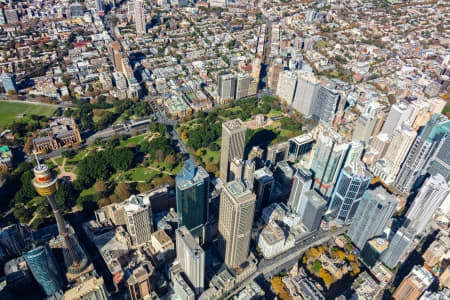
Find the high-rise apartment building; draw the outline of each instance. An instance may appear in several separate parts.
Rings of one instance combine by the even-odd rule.
[[[232,159],[243,159],[244,157],[245,144],[247,127],[240,119],[235,119],[230,121],[224,122],[222,125],[222,144],[220,164],[220,177],[224,183],[228,181],[229,175],[229,165]]]
[[[10,24],[15,24],[19,22],[19,18],[16,9],[6,9],[5,11],[5,15],[7,23]]]
[[[446,116],[435,114],[427,124],[421,131],[414,141],[402,165],[399,173],[395,181],[395,185],[401,192],[408,192],[415,187],[417,179],[426,171],[426,168],[434,152],[444,136],[450,131],[450,122]]]
[[[394,131],[398,128],[405,122],[409,119],[412,109],[408,104],[401,102],[402,103],[394,104],[392,105],[389,113],[384,124],[382,129],[382,133],[384,133],[390,136],[394,133]],[[409,124],[407,123],[407,125],[411,125]]]
[[[374,190],[369,190],[365,192],[356,211],[355,215],[353,218],[353,222],[348,232],[348,235],[356,246],[360,249],[362,249],[367,241],[372,238],[378,236],[382,233],[393,214],[396,208],[398,201],[384,189],[380,187]]]
[[[329,207],[331,213],[336,220],[343,223],[350,223],[359,205],[359,203],[363,195],[367,191],[372,177],[366,170],[363,164],[359,162],[343,169],[341,172],[334,191]]]
[[[183,271],[191,284],[196,295],[198,295],[202,292],[204,288],[205,274],[205,254],[203,250],[194,238],[191,233],[186,226],[181,226],[176,231],[176,244],[177,260],[180,264]]]
[[[400,169],[401,165],[405,158],[417,134],[413,129],[405,124],[404,123],[401,127],[395,130],[392,136],[391,142],[388,147],[384,156],[383,159],[386,165],[389,169],[385,182],[389,184],[393,182]]]
[[[282,58],[278,59],[275,59],[274,63],[271,66],[268,73],[268,82],[269,88],[273,89],[277,89],[279,80],[280,74],[284,69],[283,63],[281,59]]]
[[[236,86],[236,78],[231,74],[223,74],[219,76],[218,81],[218,94],[221,100],[223,101],[232,100],[235,98]]]
[[[236,86],[235,99],[238,100],[246,97],[249,95],[250,77],[249,75],[245,73],[246,74],[239,74],[236,79]]]
[[[240,266],[248,258],[248,254],[255,207],[256,200],[256,196],[244,183],[236,181],[232,181],[225,184],[223,188],[220,201],[219,220],[218,230],[219,232],[219,250],[227,266],[231,267]]]
[[[33,276],[44,291],[47,296],[51,296],[62,290],[64,286],[62,281],[63,276],[58,266],[55,258],[48,245],[44,245],[35,248],[31,250],[24,255],[25,260]]]
[[[420,189],[406,215],[406,224],[408,229],[418,234],[422,233],[433,216],[437,209],[438,209],[450,192],[450,188],[447,182],[441,174],[437,174],[426,179],[424,183]]]
[[[360,162],[362,157],[362,153],[364,152],[364,145],[362,142],[353,140],[348,144],[350,145],[349,149],[347,153],[347,156],[344,163],[343,168],[354,165],[355,163],[359,163]]]
[[[285,102],[289,105],[291,105],[295,94],[297,83],[297,78],[296,74],[289,71],[284,71],[280,73],[277,88],[276,94],[280,99],[281,101]]]
[[[318,230],[320,228],[321,220],[327,209],[327,201],[314,190],[311,190],[306,192],[303,198],[305,202],[305,213],[301,217],[301,221],[307,229],[311,232]]]
[[[203,238],[204,229],[209,215],[208,203],[209,195],[209,174],[200,166],[194,166],[193,162],[189,159],[177,175],[175,179],[176,189],[178,224],[179,227],[185,226],[191,231],[194,236]]]
[[[83,17],[84,13],[83,5],[80,3],[76,3],[78,2],[71,4],[69,8],[70,14],[70,16],[72,19],[81,18]]]
[[[6,255],[12,257],[16,257],[21,256],[23,251],[25,247],[25,236],[29,229],[26,225],[20,224],[14,224],[0,229],[0,246],[6,251]]]
[[[130,235],[133,246],[137,246],[142,245],[151,240],[151,235],[153,231],[153,227],[151,205],[149,199],[140,195],[132,195],[129,199],[125,200],[123,204],[124,209],[126,218],[126,226],[127,230]]]
[[[146,33],[146,23],[144,11],[144,4],[143,0],[134,0],[134,14],[136,33],[138,35],[142,35]]]
[[[320,121],[328,125],[332,125],[335,119],[337,109],[340,99],[340,94],[335,90],[325,86],[321,86],[318,93],[317,100],[314,105],[313,114],[316,120]]]
[[[312,186],[313,178],[312,173],[308,170],[300,168],[296,172],[294,176],[293,183],[290,195],[288,202],[288,206],[291,210],[293,212],[297,214],[303,215],[305,214],[306,204],[305,193],[311,190]]]
[[[319,91],[321,86],[321,82],[316,78],[312,72],[299,72],[297,76],[298,76],[297,86],[294,99],[292,105],[292,107],[305,116],[311,116],[313,113],[314,104],[318,96]]]
[[[421,296],[424,291],[430,287],[434,280],[434,277],[431,272],[424,268],[426,267],[416,265],[407,276],[403,280],[393,295],[394,300],[417,300]]]
[[[339,174],[345,162],[350,145],[349,143],[345,141],[340,135],[331,130],[322,130],[319,134],[315,150],[313,156],[313,160],[311,165],[311,169],[314,174],[314,188],[326,199],[330,198],[335,184]]]
[[[123,59],[123,55],[121,51],[121,46],[119,42],[117,41],[112,41],[108,46],[108,50],[111,56],[113,65],[116,72],[123,72],[123,65],[122,61]]]

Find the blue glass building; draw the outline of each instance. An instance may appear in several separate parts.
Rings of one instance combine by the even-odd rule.
[[[47,296],[50,296],[63,289],[63,276],[58,268],[56,260],[48,245],[45,245],[34,248],[24,255],[25,260],[32,274],[38,283],[42,288]]]
[[[185,165],[177,175],[175,179],[178,222],[178,227],[186,226],[194,236],[202,236],[204,225],[206,224],[208,217],[209,179],[209,174],[201,167],[195,167],[191,159],[186,161]]]
[[[14,76],[8,73],[5,73],[0,75],[0,79],[6,92],[13,91],[17,91],[17,88]]]

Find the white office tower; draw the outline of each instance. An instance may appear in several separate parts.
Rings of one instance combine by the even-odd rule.
[[[203,291],[204,287],[205,263],[205,254],[203,250],[194,238],[191,233],[186,226],[182,226],[176,230],[176,247],[177,259],[180,264],[183,271],[194,289],[196,295],[199,295]]]
[[[371,239],[382,234],[388,222],[391,218],[396,208],[398,201],[384,189],[380,187],[374,190],[369,190],[364,193],[353,219],[353,222],[348,232],[348,235],[356,246],[361,250],[369,239]]]
[[[137,246],[142,245],[151,240],[151,235],[153,231],[151,204],[149,198],[141,195],[132,195],[131,197],[123,202],[123,207],[125,212],[126,220],[126,224],[127,230],[130,235],[133,246]]]
[[[235,119],[222,123],[222,145],[220,163],[220,177],[224,183],[229,181],[229,177],[230,163],[233,159],[243,159],[244,155],[246,134],[247,128],[245,124],[239,119]]]
[[[416,232],[416,234],[420,234],[424,230],[436,211],[441,205],[450,192],[449,186],[441,174],[437,174],[428,178],[420,189],[406,215],[406,220],[407,228]]]
[[[389,170],[386,175],[387,175],[387,179],[383,181],[387,184],[393,183],[408,152],[418,133],[409,126],[404,123],[401,127],[395,130],[392,136],[391,142],[383,158],[385,164]]]
[[[306,192],[312,189],[312,182],[313,178],[312,174],[309,170],[303,169],[298,169],[294,176],[294,180],[288,202],[288,205],[292,212],[302,215],[305,213],[306,206],[307,200],[305,197]]]
[[[247,260],[248,256],[250,240],[256,201],[256,196],[244,183],[237,181],[232,181],[225,184],[222,191],[220,201],[218,230],[219,232],[219,249],[226,265],[232,268],[240,265]]]
[[[316,101],[318,93],[320,89],[321,83],[311,72],[299,72],[297,76],[298,76],[297,86],[294,99],[292,105],[292,107],[305,116],[310,116],[313,114],[314,102]]]
[[[382,133],[385,133],[390,136],[393,134],[396,129],[400,127],[403,123],[408,121],[411,113],[412,109],[408,104],[401,102],[402,103],[392,105],[389,113],[384,124],[382,129]]]
[[[293,73],[289,71],[282,71],[279,76],[276,94],[281,100],[282,102],[286,102],[289,106],[290,105],[292,104],[296,88],[297,82],[297,76]]]
[[[236,86],[235,99],[238,100],[246,97],[249,95],[250,77],[247,73],[243,74],[239,74],[237,77],[236,82]]]
[[[144,10],[144,4],[143,0],[134,0],[134,13],[136,32],[137,35],[142,35],[146,33],[146,24]]]
[[[236,82],[236,78],[231,74],[223,74],[219,76],[218,81],[218,94],[221,100],[224,101],[231,100],[235,98]]]
[[[359,141],[352,140],[350,143],[350,147],[348,151],[347,155],[343,168],[347,167],[352,166],[356,163],[358,163],[361,161],[363,150],[364,152],[364,145]]]
[[[368,143],[371,137],[377,122],[377,117],[366,114],[362,114],[356,121],[352,136],[353,139],[356,140],[364,142],[366,144]]]

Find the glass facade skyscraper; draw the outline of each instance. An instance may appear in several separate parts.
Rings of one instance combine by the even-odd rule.
[[[175,179],[176,189],[176,196],[178,220],[178,227],[186,226],[194,236],[202,236],[203,228],[207,221],[209,213],[208,207],[209,187],[209,174],[201,167],[195,167],[191,159],[187,160],[185,165],[177,175]]]
[[[332,215],[339,221],[343,223],[350,223],[355,213],[361,199],[364,193],[368,188],[372,177],[365,169],[363,165],[361,164],[344,168],[341,173],[337,182],[329,207]]]
[[[59,291],[63,289],[63,284],[62,280],[63,276],[59,269],[57,265],[56,260],[47,244],[43,246],[40,246],[33,249],[24,255],[25,260],[32,274],[38,283],[43,289],[46,295],[49,296],[53,295]]]

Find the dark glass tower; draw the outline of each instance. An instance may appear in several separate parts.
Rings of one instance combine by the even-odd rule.
[[[63,276],[58,267],[55,259],[48,245],[43,245],[45,246],[40,246],[33,249],[24,255],[25,260],[31,272],[36,280],[43,289],[46,295],[50,296],[55,294],[63,288],[63,284],[62,280]]]
[[[209,212],[208,209],[209,185],[209,175],[203,168],[194,166],[194,165],[191,159],[187,160],[185,165],[177,175],[175,179],[176,187],[176,196],[178,220],[178,227],[186,226],[194,236],[202,236],[204,227],[207,221]]]

